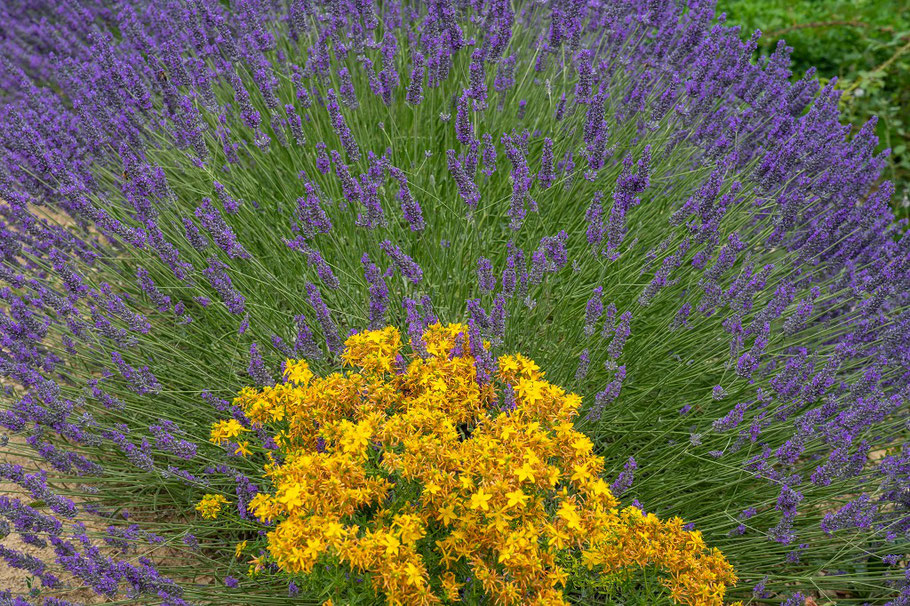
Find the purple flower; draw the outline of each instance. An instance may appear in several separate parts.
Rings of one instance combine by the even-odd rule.
[[[618,366],[613,379],[604,389],[596,394],[594,398],[594,402],[590,407],[585,419],[592,421],[597,421],[601,418],[606,407],[614,402],[619,395],[624,381],[626,377],[626,366]]]
[[[465,90],[459,98],[457,104],[457,110],[454,127],[455,126],[456,139],[463,145],[470,145],[473,139],[473,129],[469,115],[469,99],[469,91]]]
[[[151,278],[149,273],[141,267],[137,267],[136,274],[140,287],[159,311],[164,312],[169,308],[171,299],[157,288]]]
[[[407,178],[401,170],[393,166],[389,166],[389,173],[399,184],[399,196],[403,216],[410,226],[411,231],[422,231],[425,226],[424,218],[419,203],[414,199],[408,186]]]
[[[155,439],[155,444],[158,449],[170,453],[187,460],[191,459],[196,455],[197,449],[196,444],[180,437],[181,435],[185,435],[174,422],[166,419],[160,419],[157,424],[151,425],[149,429]]]
[[[306,195],[297,199],[297,226],[300,230],[304,238],[313,238],[316,234],[323,233],[329,233],[332,228],[332,224],[328,216],[324,210],[315,184],[309,182],[305,182],[303,187],[306,191]]]
[[[455,151],[450,149],[446,152],[448,169],[454,180],[457,188],[462,199],[468,206],[470,210],[474,210],[477,206],[480,200],[480,194],[477,186],[471,177],[465,170],[463,164],[457,157]]]
[[[608,355],[614,360],[619,358],[623,351],[626,341],[630,334],[630,324],[632,315],[630,311],[626,311],[619,317],[619,322],[615,327],[613,331],[614,335],[608,347]],[[608,313],[608,321],[612,325],[612,316]]]
[[[406,101],[412,105],[419,105],[423,99],[423,81],[425,73],[426,60],[424,56],[418,52],[415,52],[413,58],[413,66],[410,77],[410,84],[407,90]]]
[[[491,292],[496,288],[496,279],[493,273],[493,269],[492,262],[488,259],[482,256],[477,263],[477,271],[478,283],[482,291]]]
[[[316,166],[318,171],[323,175],[328,174],[331,168],[331,161],[326,151],[327,147],[324,142],[317,142],[316,147],[317,152],[316,159]]]
[[[630,489],[634,480],[634,473],[638,467],[634,457],[629,457],[624,465],[623,470],[616,479],[610,486],[611,491],[615,496],[620,496]]]
[[[337,353],[343,349],[343,344],[340,338],[337,326],[332,318],[329,310],[322,298],[318,288],[314,284],[308,283],[306,286],[309,301],[317,316],[318,321],[323,331],[324,336],[329,351]]]
[[[380,242],[380,247],[390,258],[401,273],[410,281],[416,285],[422,280],[423,273],[420,267],[411,257],[404,253],[400,247],[387,240]]]
[[[312,331],[307,324],[305,316],[299,315],[294,317],[297,328],[297,334],[294,345],[294,350],[296,354],[311,359],[318,359],[322,357],[322,353],[317,344]]]
[[[251,258],[249,254],[238,241],[233,231],[224,221],[220,213],[212,204],[210,198],[203,198],[200,206],[196,208],[194,213],[219,247],[232,258],[241,258],[246,259]],[[189,231],[186,236],[190,238]]]
[[[203,272],[208,279],[213,289],[217,291],[228,310],[235,315],[240,315],[245,313],[245,297],[234,288],[231,280],[227,273],[227,266],[215,257],[208,257],[208,266]]]
[[[503,134],[501,138],[506,154],[512,165],[512,173],[513,189],[512,198],[508,213],[510,220],[510,228],[516,231],[521,228],[527,212],[526,206],[530,205],[533,211],[536,203],[530,196],[529,191],[532,180],[522,145],[522,138]]]
[[[318,251],[308,245],[301,237],[294,240],[289,240],[285,239],[285,243],[288,247],[301,253],[305,256],[310,266],[316,269],[317,274],[325,285],[332,290],[339,288],[340,283],[329,265]]]
[[[578,366],[575,375],[576,382],[582,381],[587,375],[590,365],[589,350],[585,348],[579,356]]]
[[[128,364],[120,353],[115,351],[111,353],[111,357],[114,363],[127,383],[127,386],[133,391],[141,395],[152,393],[157,393],[161,390],[161,386],[147,365],[137,368]]]
[[[274,384],[274,380],[266,368],[264,364],[256,343],[251,344],[249,352],[250,356],[250,360],[247,371],[249,375],[258,385],[269,386]]]
[[[554,143],[552,139],[548,137],[544,139],[541,163],[541,168],[537,176],[538,181],[543,188],[548,189],[554,183],[556,176],[554,169],[553,147]]]
[[[343,161],[343,157],[335,150],[331,150],[332,164],[335,168],[336,175],[341,182],[343,194],[346,200],[350,202],[359,202],[362,198],[362,192],[356,179],[352,176],[348,166]]]
[[[341,142],[350,162],[358,162],[360,158],[360,151],[355,139],[343,115],[337,102],[337,96],[333,89],[327,90],[327,102],[326,107],[329,113],[331,122]],[[352,100],[356,103],[356,97]],[[337,163],[340,160],[332,160]],[[333,157],[337,152],[333,152]],[[352,86],[350,91],[353,92]]]
[[[604,309],[601,297],[603,291],[603,287],[599,286],[594,289],[593,294],[586,304],[585,318],[584,323],[584,333],[588,336],[593,335],[596,329],[596,324],[601,317]]]
[[[377,330],[383,327],[385,323],[385,316],[388,303],[389,291],[378,267],[370,261],[368,254],[364,253],[361,259],[361,262],[364,268],[364,275],[369,287],[369,310],[368,314],[369,322],[369,328],[372,330]]]

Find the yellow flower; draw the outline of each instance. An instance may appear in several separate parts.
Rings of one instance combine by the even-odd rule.
[[[246,547],[248,542],[245,540],[236,545],[235,550],[235,558],[239,559],[243,551]]]
[[[440,508],[438,512],[438,517],[442,523],[446,526],[450,525],[453,521],[457,519],[454,509],[454,505],[450,503]]]
[[[506,494],[508,500],[507,507],[510,508],[518,505],[523,507],[527,501],[529,497],[519,488]]]
[[[440,562],[448,569],[456,562],[458,558],[453,556],[451,550],[445,547],[441,541],[436,541],[436,543],[439,548],[440,558]]]
[[[311,538],[308,538],[306,542],[306,547],[304,553],[307,558],[314,560],[324,551],[325,545],[320,537],[315,537]]]
[[[454,573],[450,572],[447,572],[442,575],[442,585],[446,594],[447,599],[454,602],[459,600],[459,592],[463,584],[458,582]]]
[[[543,395],[542,390],[545,385],[541,382],[532,380],[523,379],[519,380],[515,388],[515,393],[523,400],[528,403],[532,404],[542,399]]]
[[[382,543],[385,547],[385,552],[386,556],[398,555],[401,544],[398,538],[391,534],[384,534],[382,537]]]
[[[519,481],[523,481],[527,480],[531,482],[535,482],[535,471],[533,467],[530,463],[526,461],[523,466],[516,471],[516,475]]]
[[[412,562],[408,562],[405,568],[406,579],[408,584],[419,586],[424,583],[423,570]]]
[[[198,504],[194,508],[200,512],[204,519],[216,519],[221,510],[222,506],[228,502],[224,496],[219,494],[205,494]]]
[[[471,509],[487,511],[489,510],[489,502],[493,495],[485,492],[482,488],[480,490],[472,495],[470,499],[469,506]]]
[[[344,525],[337,521],[330,521],[325,527],[323,532],[327,538],[332,539],[340,538],[344,535],[345,529]]]
[[[498,358],[498,370],[503,375],[507,375],[513,373],[517,373],[519,369],[519,365],[517,359],[513,356],[505,355]]]
[[[564,501],[557,512],[558,516],[567,522],[567,526],[571,529],[580,529],[580,525],[581,519],[577,512],[575,505],[569,502]]]
[[[591,477],[590,471],[588,470],[586,465],[577,465],[577,464],[573,466],[573,473],[571,477],[571,481],[581,482]]]
[[[245,428],[235,419],[216,421],[212,426],[210,439],[213,443],[218,444],[234,439],[243,432],[250,431]]]
[[[295,360],[287,359],[285,365],[284,376],[295,383],[302,386],[306,386],[313,377],[313,373],[310,371],[308,363],[304,360]]]
[[[286,506],[288,511],[293,511],[303,505],[303,487],[299,484],[294,484],[288,486],[279,492],[283,493],[279,496],[278,501]]]
[[[561,591],[570,572],[557,564],[571,561],[610,574],[629,568],[652,567],[665,573],[661,580],[676,603],[721,606],[726,587],[737,581],[731,566],[717,549],[708,549],[700,533],[685,531],[679,518],[663,521],[634,507],[621,510],[603,477],[604,459],[593,454],[593,442],[573,428],[582,399],[548,382],[537,364],[518,353],[498,358],[497,378],[514,388],[517,400],[514,412],[501,415],[493,404],[500,399],[493,384],[479,385],[466,326],[433,324],[424,332],[427,356],[399,363],[400,333],[393,327],[351,335],[341,358],[353,370],[315,378],[305,361],[286,360],[285,383],[259,389],[243,388],[235,400],[251,420],[275,435],[277,450],[264,449],[263,485],[274,487],[253,497],[247,508],[270,525],[267,554],[250,560],[251,576],[272,565],[292,574],[309,573],[321,558],[369,575],[390,604],[436,604],[442,599],[456,601],[468,571],[494,604],[567,604]],[[212,425],[212,442],[237,442],[236,454],[249,455],[251,442],[237,438],[249,430],[232,418]],[[215,519],[227,501],[222,495],[205,495],[196,508],[206,518]],[[430,579],[424,561],[440,562],[441,575]],[[443,536],[423,542],[429,527]],[[245,540],[234,548],[238,559],[247,547]]]

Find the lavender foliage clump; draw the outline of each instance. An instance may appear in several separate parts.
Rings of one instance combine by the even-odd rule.
[[[275,385],[284,357],[304,357],[323,375],[339,368],[344,334],[394,323],[417,354],[427,356],[421,333],[434,321],[466,323],[456,356],[474,352],[479,389],[496,382],[497,356],[518,351],[534,359],[555,384],[575,386],[585,405],[579,426],[593,438],[623,500],[695,525],[732,563],[741,579],[733,598],[781,601],[835,595],[857,602],[903,604],[910,594],[905,555],[910,548],[910,405],[910,237],[889,208],[894,189],[881,176],[886,161],[871,121],[855,133],[840,123],[837,83],[791,73],[787,44],[757,57],[759,34],[744,37],[709,1],[380,3],[375,1],[47,3],[13,0],[2,6],[0,90],[0,423],[42,468],[34,473],[4,462],[0,474],[48,509],[3,497],[0,512],[12,532],[55,553],[46,563],[6,549],[0,557],[50,585],[65,570],[105,599],[232,602],[230,588],[177,587],[167,576],[180,566],[109,557],[72,523],[77,495],[107,512],[132,501],[183,512],[205,489],[231,495],[241,517],[258,484],[261,464],[208,441],[211,423],[222,414],[269,438],[279,427],[254,427],[229,400],[246,384]],[[206,574],[233,584],[229,569],[213,566],[211,528],[197,520],[168,526],[169,537]],[[122,548],[138,535],[125,518],[106,536]],[[245,517],[219,531],[237,540],[259,522]],[[61,478],[74,476],[94,491],[79,492]],[[309,589],[284,581],[279,592],[306,594]],[[515,409],[510,391],[501,412]]]

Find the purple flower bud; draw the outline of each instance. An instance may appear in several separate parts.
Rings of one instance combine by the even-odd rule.
[[[327,90],[327,102],[326,107],[330,115],[331,122],[338,136],[350,162],[358,162],[360,158],[360,151],[355,139],[347,123],[338,106],[336,92],[332,89]],[[337,152],[333,152],[333,158]],[[337,164],[340,160],[334,160]]]
[[[477,186],[470,176],[466,172],[462,164],[458,159],[455,151],[450,149],[446,151],[448,169],[454,180],[457,188],[462,199],[468,206],[471,211],[475,209],[480,200],[480,194]]]
[[[322,358],[322,353],[317,345],[311,329],[309,328],[303,315],[295,316],[295,321],[297,328],[297,334],[294,346],[294,350],[297,355],[313,360]]]
[[[249,375],[258,385],[265,386],[269,386],[274,385],[274,380],[269,372],[266,368],[259,352],[257,344],[255,342],[250,345],[250,360],[247,371]]]
[[[216,194],[217,199],[222,205],[228,214],[235,214],[239,209],[243,201],[235,198],[229,194],[227,192],[223,185],[216,180],[213,184]]]
[[[613,380],[607,385],[605,389],[595,395],[595,400],[593,404],[586,415],[586,419],[590,421],[599,421],[601,418],[606,407],[617,399],[620,393],[622,385],[626,376],[626,370],[625,366],[619,366],[616,370]]]
[[[481,111],[486,108],[487,90],[484,67],[485,58],[483,49],[479,48],[473,51],[469,68],[469,79],[470,87],[468,90],[468,95],[474,102],[474,107],[475,111]]]
[[[474,364],[476,375],[476,382],[481,386],[491,382],[495,364],[492,358],[491,352],[483,347],[483,341],[480,330],[479,324],[474,321],[474,319],[468,319],[469,333],[469,345],[471,354],[475,359]]]
[[[637,464],[634,457],[629,457],[617,479],[611,484],[610,488],[612,493],[617,496],[620,496],[630,489],[634,480],[634,473],[637,468]]]
[[[327,174],[331,169],[331,161],[327,153],[327,146],[323,141],[316,144],[317,155],[316,158],[316,166],[318,171],[323,175]]]
[[[149,274],[143,267],[137,267],[136,274],[140,287],[159,311],[164,312],[168,310],[170,305],[170,297],[164,294],[156,287]]]
[[[399,183],[399,199],[401,203],[401,207],[404,218],[409,223],[411,231],[422,231],[425,226],[424,219],[420,205],[413,197],[407,183],[407,179],[403,171],[393,166],[389,166],[390,175]]]
[[[336,175],[341,182],[344,198],[350,202],[359,202],[362,198],[362,192],[356,179],[352,176],[348,167],[343,161],[342,156],[335,150],[331,150],[332,162],[335,168]]]
[[[388,303],[389,291],[387,286],[381,275],[379,268],[371,262],[368,254],[364,253],[361,259],[364,269],[364,275],[369,286],[369,309],[368,316],[369,328],[372,330],[377,330],[383,327],[385,323],[385,316]]]
[[[211,203],[210,198],[203,198],[200,207],[197,207],[194,214],[201,221],[203,226],[209,233],[217,245],[232,258],[250,258],[249,254],[238,241],[233,231],[224,221],[220,213]],[[190,238],[189,231],[186,237]]]
[[[318,289],[314,284],[308,283],[306,286],[309,301],[315,312],[319,323],[323,331],[327,346],[330,352],[339,353],[343,348],[343,344],[339,335],[337,326],[332,319],[330,311],[324,302]]]
[[[473,128],[470,120],[469,111],[469,100],[468,91],[464,90],[457,103],[457,110],[455,122],[455,128],[456,138],[462,145],[469,145],[473,140]]]
[[[387,239],[380,243],[380,247],[390,258],[401,273],[410,281],[416,285],[422,280],[423,272],[417,263],[409,256],[404,253],[399,246],[394,244]]]
[[[493,142],[492,137],[489,133],[485,133],[482,137],[482,144],[481,153],[483,168],[481,172],[489,178],[496,170],[496,150]]]
[[[197,449],[195,444],[178,436],[185,435],[174,422],[166,419],[159,419],[158,423],[150,426],[149,429],[155,439],[155,444],[158,449],[175,455],[183,459],[189,460],[195,457]]]
[[[323,233],[329,233],[332,228],[332,223],[324,210],[315,185],[312,183],[308,182],[303,185],[306,191],[306,195],[297,199],[297,209],[296,213],[297,221],[297,226],[300,230],[305,238],[313,238],[316,234]]]
[[[333,290],[339,288],[340,283],[329,265],[317,250],[307,245],[305,241],[300,237],[294,240],[285,239],[284,242],[290,248],[303,254],[306,258],[311,267],[315,268],[320,278],[327,287]]]
[[[556,176],[554,171],[553,140],[549,137],[544,139],[541,163],[541,168],[537,176],[538,181],[543,189],[548,189],[554,183]]]
[[[120,353],[115,351],[111,353],[111,358],[123,377],[127,382],[127,386],[133,391],[141,395],[152,393],[157,393],[161,390],[161,386],[155,377],[147,366],[136,368],[129,365],[124,359]]]
[[[496,286],[496,279],[493,273],[493,269],[492,262],[488,259],[482,256],[477,263],[477,271],[478,283],[482,291],[487,292],[492,292]]]
[[[590,365],[589,350],[585,348],[579,356],[578,366],[575,375],[575,381],[578,382],[582,381],[587,375]]]
[[[233,286],[230,278],[227,273],[227,266],[215,257],[208,257],[208,266],[203,272],[208,279],[213,289],[217,291],[225,305],[232,314],[239,315],[245,313],[245,297],[238,292]]]
[[[421,53],[417,52],[413,55],[413,66],[410,77],[410,83],[407,91],[406,100],[408,104],[416,106],[420,104],[423,99],[423,81],[425,73],[426,59]]]
[[[593,335],[596,329],[596,324],[602,316],[604,308],[602,301],[602,297],[603,287],[599,286],[594,289],[592,297],[587,302],[586,307],[584,327],[584,331],[587,336]]]

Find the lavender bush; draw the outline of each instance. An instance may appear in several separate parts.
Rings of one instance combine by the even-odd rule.
[[[910,604],[910,450],[908,437],[910,240],[888,209],[893,187],[879,181],[885,155],[875,155],[874,121],[853,136],[839,121],[835,85],[790,76],[787,46],[755,59],[758,33],[746,44],[709,2],[437,0],[422,2],[214,0],[137,2],[14,0],[0,4],[0,373],[5,387],[0,422],[15,437],[5,449],[38,462],[40,473],[11,462],[0,463],[0,479],[21,486],[20,496],[0,497],[1,528],[54,550],[48,562],[3,547],[0,558],[36,577],[35,603],[55,604],[54,591],[73,580],[102,596],[138,603],[278,603],[302,600],[307,589],[276,574],[249,578],[233,552],[237,540],[260,541],[265,527],[247,513],[263,463],[206,441],[212,421],[231,416],[250,426],[230,400],[243,385],[275,383],[284,357],[305,357],[321,374],[338,367],[343,339],[352,331],[395,324],[412,337],[415,350],[428,323],[462,321],[493,344],[492,355],[521,351],[588,404],[583,429],[613,468],[613,491],[646,510],[689,520],[729,558],[742,582],[732,595],[756,603],[797,603],[810,594],[840,603]],[[191,509],[205,491],[223,493],[238,510],[241,524],[198,519]],[[194,564],[131,558],[130,545],[159,541]],[[71,523],[82,509],[113,524],[105,535]],[[493,362],[477,354],[481,380]],[[125,507],[147,514],[124,520]]]

